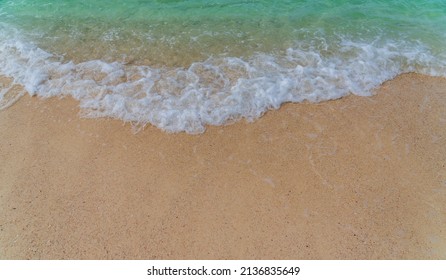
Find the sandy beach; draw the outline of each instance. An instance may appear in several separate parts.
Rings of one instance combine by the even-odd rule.
[[[277,111],[271,111],[254,123],[241,122],[222,127],[211,127],[201,135],[169,134],[150,126],[135,134],[130,125],[118,120],[80,118],[77,101],[67,98],[40,99],[26,96],[0,114],[0,259],[446,259],[446,79],[410,74],[405,74],[381,86],[372,97],[349,96],[338,100],[312,104],[287,104]]]

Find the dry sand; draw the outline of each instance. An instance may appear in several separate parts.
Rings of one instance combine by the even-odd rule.
[[[0,258],[5,259],[334,259],[446,259],[446,79],[407,74],[384,84],[373,97],[350,97],[318,104],[287,104],[277,111],[272,111],[254,123],[243,122],[223,127],[211,127],[203,135],[167,134],[151,126],[134,135],[130,126],[116,120],[79,118],[77,103],[70,99],[42,100],[26,96],[0,114]]]

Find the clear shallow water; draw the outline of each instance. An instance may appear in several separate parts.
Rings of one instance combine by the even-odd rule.
[[[280,1],[192,0],[187,1],[121,0],[20,0],[10,1],[0,0],[0,74],[12,77],[17,84],[24,85],[29,93],[44,97],[63,95],[70,95],[79,100],[86,117],[112,117],[141,124],[150,123],[167,131],[197,133],[203,132],[207,124],[220,125],[242,118],[253,120],[259,117],[268,109],[277,108],[284,102],[319,101],[339,98],[348,94],[369,95],[376,86],[404,72],[415,72],[438,76],[446,76],[446,0],[428,1],[409,0],[371,1],[321,1],[299,0]],[[5,90],[0,99],[9,98]]]

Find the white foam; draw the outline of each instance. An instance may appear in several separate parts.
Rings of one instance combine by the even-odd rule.
[[[257,54],[244,60],[232,57],[212,58],[205,61],[193,63],[189,68],[154,68],[147,66],[126,65],[118,62],[108,63],[97,60],[80,63],[66,62],[30,43],[25,43],[16,33],[0,37],[0,74],[12,77],[15,84],[23,85],[30,94],[45,97],[70,95],[79,101],[85,117],[110,117],[144,125],[149,123],[169,132],[202,133],[207,125],[221,125],[244,118],[250,121],[257,119],[267,110],[279,108],[284,102],[320,101],[340,98],[350,93],[361,95],[370,95],[375,87],[399,74],[406,72],[415,72],[438,76],[446,76],[445,57],[434,56],[423,44],[409,44],[405,42],[386,42],[379,45],[342,40],[336,54],[323,54],[314,49],[297,46],[289,49],[282,55]]]

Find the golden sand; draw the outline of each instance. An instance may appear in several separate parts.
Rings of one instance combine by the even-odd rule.
[[[391,259],[446,259],[446,79],[407,74],[383,84],[374,97],[350,97],[317,104],[287,104],[277,111],[271,111],[254,123],[242,122],[223,127],[211,127],[203,135],[169,134],[151,126],[134,135],[130,126],[116,120],[79,118],[77,103],[70,99],[43,100],[26,96],[0,114],[0,258],[7,259]]]

